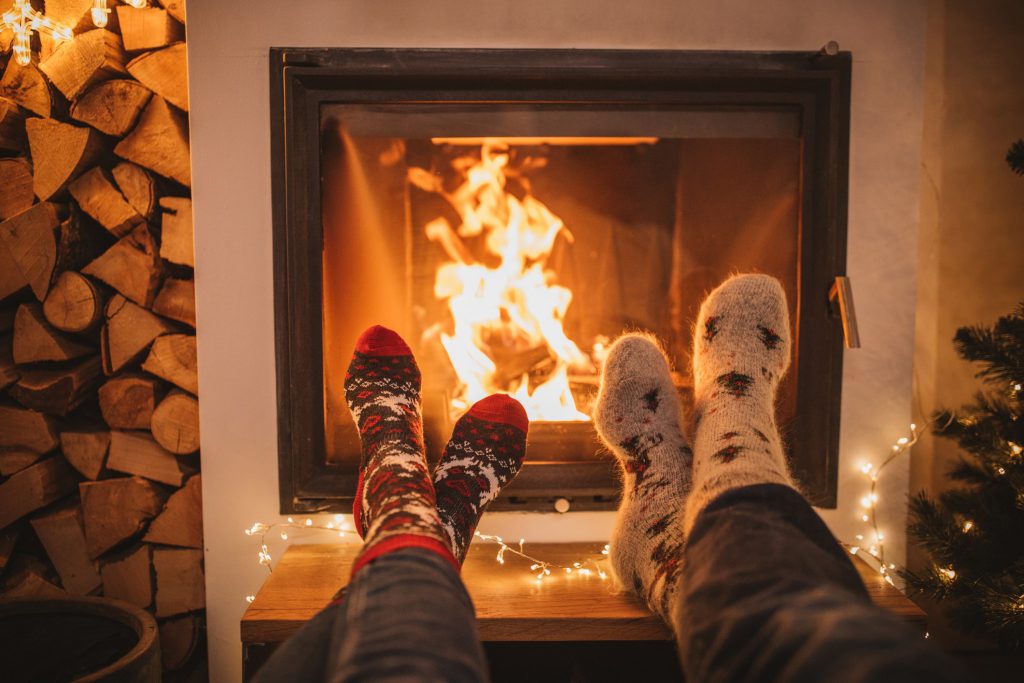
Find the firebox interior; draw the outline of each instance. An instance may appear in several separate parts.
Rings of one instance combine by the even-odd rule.
[[[646,330],[661,339],[672,361],[680,394],[689,402],[692,328],[702,296],[731,273],[756,271],[777,276],[787,291],[794,330],[798,322],[803,149],[796,110],[701,110],[688,107],[542,104],[421,104],[325,105],[321,111],[324,432],[327,462],[354,473],[359,459],[359,440],[344,401],[343,375],[357,335],[372,323],[398,330],[412,344],[424,375],[424,422],[429,457],[436,461],[459,414],[471,400],[475,378],[466,379],[459,363],[460,324],[474,346],[466,354],[486,366],[481,389],[520,392],[533,420],[523,481],[538,477],[545,466],[564,462],[606,476],[614,461],[600,450],[588,418],[596,392],[603,350],[623,330]],[[562,372],[578,419],[550,419],[532,400]],[[492,278],[506,279],[485,323],[461,320],[460,306],[491,286]],[[795,380],[782,384],[778,419],[784,436],[796,410]],[[519,228],[519,212],[547,222]],[[550,295],[555,303],[523,303],[533,296]],[[547,315],[559,326],[555,333],[537,332],[548,327]],[[510,242],[530,243],[510,257]],[[563,334],[580,354],[564,350]],[[521,311],[542,311],[522,322]],[[515,501],[515,483],[504,495]]]

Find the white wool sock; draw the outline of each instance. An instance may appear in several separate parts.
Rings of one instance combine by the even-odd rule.
[[[795,487],[788,469],[774,414],[776,389],[790,362],[790,335],[787,304],[781,284],[773,276],[748,274],[731,277],[711,293],[701,306],[694,337],[694,456],[693,489],[686,506],[684,529],[687,534],[700,511],[712,500],[730,489],[761,483],[777,483]]]
[[[623,496],[610,544],[610,557],[614,573],[620,584],[635,591],[652,609],[667,620],[678,581],[684,539],[679,518],[690,487],[692,454],[680,429],[681,407],[665,355],[653,339],[639,334],[628,334],[618,339],[611,348],[602,372],[602,379],[594,417],[598,434],[619,460],[624,470]]]

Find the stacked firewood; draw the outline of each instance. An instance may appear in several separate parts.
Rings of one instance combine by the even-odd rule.
[[[105,28],[95,28],[90,17],[93,0],[46,0],[44,10],[49,17],[74,29],[74,39],[56,45],[44,37],[30,65],[19,66],[9,52],[0,56],[0,508],[0,596],[100,595],[124,600],[154,612],[160,623],[165,669],[184,666],[201,639],[204,601],[195,321],[184,0],[164,0],[150,8],[116,5]],[[9,46],[10,32],[0,35],[0,51]]]

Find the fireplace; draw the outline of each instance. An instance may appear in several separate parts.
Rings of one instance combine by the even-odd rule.
[[[843,327],[829,295],[845,268],[847,151],[850,59],[847,53],[730,53],[584,51],[276,49],[271,60],[275,229],[275,273],[282,512],[348,509],[354,489],[360,444],[342,395],[344,372],[357,334],[375,322],[398,329],[413,346],[424,375],[424,423],[429,458],[436,460],[456,418],[474,401],[496,390],[518,396],[532,418],[525,469],[491,509],[522,510],[607,510],[617,504],[618,480],[612,456],[601,452],[590,418],[603,352],[624,329],[655,332],[674,362],[677,389],[688,404],[691,329],[702,295],[733,271],[759,271],[779,277],[787,291],[795,335],[793,368],[782,385],[779,418],[796,475],[815,504],[835,506]]]

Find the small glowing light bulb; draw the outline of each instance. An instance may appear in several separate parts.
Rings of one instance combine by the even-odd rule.
[[[246,596],[246,602],[251,604],[255,599],[255,595],[250,594]]]
[[[308,527],[313,525],[313,521],[309,518],[308,517],[305,521],[305,525]]]
[[[970,532],[974,526],[974,522],[971,520],[966,520],[963,524],[962,528],[964,533]]]
[[[285,532],[281,532],[280,536],[282,540],[287,540],[288,538],[288,534]]]

